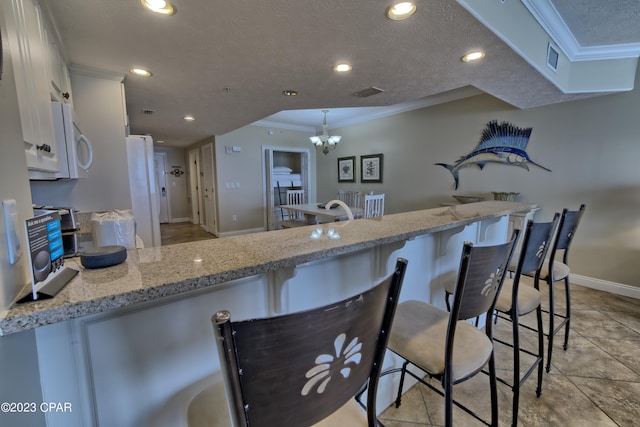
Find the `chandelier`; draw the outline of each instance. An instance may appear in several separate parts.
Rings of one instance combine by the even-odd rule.
[[[323,128],[322,135],[318,136],[310,136],[311,143],[315,145],[316,149],[321,149],[326,156],[331,148],[335,149],[336,145],[340,142],[341,136],[334,135],[330,136],[328,132],[328,126],[326,120],[326,115],[329,110],[321,110],[324,114],[324,118],[322,128]]]

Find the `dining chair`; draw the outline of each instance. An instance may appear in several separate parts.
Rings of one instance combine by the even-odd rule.
[[[549,313],[549,325],[547,333],[548,341],[546,372],[551,371],[551,365],[554,336],[564,327],[564,340],[563,349],[567,351],[570,330],[571,310],[570,287],[569,279],[570,273],[568,262],[569,249],[579,224],[586,208],[586,204],[581,204],[578,210],[571,211],[565,208],[562,212],[559,222],[555,241],[550,250],[541,270],[540,279],[547,281],[549,292],[549,309],[544,311]],[[565,301],[565,314],[556,313],[554,293],[554,283],[564,281]],[[556,317],[561,320],[556,327],[555,322]]]
[[[280,224],[282,228],[290,228],[308,225],[302,212],[288,211],[286,220],[283,214],[283,219]],[[286,204],[288,205],[305,204],[305,190],[286,190]]]
[[[358,191],[347,190],[343,190],[339,189],[337,192],[337,199],[342,201],[346,203],[350,208],[361,208],[361,193]]]
[[[363,217],[365,218],[382,217],[384,213],[384,206],[385,194],[383,193],[381,194],[365,194],[364,199]]]
[[[509,381],[497,376],[497,380],[510,387],[513,393],[512,406],[512,427],[517,425],[519,405],[520,389],[524,383],[537,367],[537,382],[536,395],[540,398],[542,391],[544,347],[544,335],[541,302],[541,295],[539,289],[540,275],[546,255],[553,242],[560,216],[557,212],[551,222],[539,222],[527,221],[522,239],[522,244],[514,273],[506,277],[496,302],[497,319],[503,319],[511,322],[512,336],[511,341],[494,338],[495,342],[511,347],[513,351],[513,380]],[[520,346],[520,327],[533,331],[537,334],[537,353]],[[535,311],[537,328],[520,324],[520,318]],[[521,352],[535,358],[523,374],[521,374]],[[533,280],[523,274],[533,274]]]
[[[349,205],[355,219],[363,217],[363,196],[362,192],[358,191],[353,191],[351,199],[351,205]]]
[[[389,349],[404,360],[401,368],[386,370],[383,376],[400,370],[401,376],[395,404],[400,407],[405,375],[408,374],[429,388],[444,396],[445,426],[453,426],[453,403],[483,423],[493,426],[498,426],[498,409],[496,375],[493,342],[493,324],[491,318],[496,302],[496,295],[501,289],[519,231],[515,230],[512,238],[506,243],[488,246],[476,246],[468,242],[464,243],[453,295],[453,303],[450,312],[422,301],[412,300],[404,301],[398,305],[389,340]],[[491,407],[491,419],[490,423],[468,408],[453,399],[453,386],[473,377],[488,365]],[[443,390],[427,382],[423,377],[409,370],[410,365],[416,367],[429,377],[439,380]],[[483,315],[487,316],[486,325],[483,331],[467,321]]]
[[[348,206],[350,202],[351,204],[351,197],[352,195],[350,191],[346,190],[339,189],[337,190],[336,199],[345,202]]]
[[[220,415],[228,412],[233,427],[285,426],[289,427],[316,426],[364,426],[373,427],[377,426],[376,407],[376,393],[390,328],[394,315],[407,264],[405,259],[399,258],[393,273],[368,290],[335,303],[318,308],[269,318],[233,321],[228,311],[217,312],[212,318],[220,361],[224,378],[228,408],[214,408],[214,393],[206,389],[202,394],[210,399],[193,399],[209,417],[199,417],[199,424],[190,427],[225,425],[229,418]],[[354,399],[367,386],[366,410]],[[197,412],[197,408],[188,408],[191,413]]]
[[[362,218],[362,195],[360,191],[344,190],[339,189],[337,192],[337,199],[343,201],[352,211],[354,218]]]

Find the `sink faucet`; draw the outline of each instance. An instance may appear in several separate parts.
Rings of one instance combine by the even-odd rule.
[[[331,209],[332,206],[337,205],[341,206],[345,211],[347,215],[348,221],[341,221],[330,223],[332,225],[323,224],[323,228],[317,228],[312,232],[311,237],[313,239],[317,239],[321,238],[323,233],[330,239],[339,239],[340,235],[336,232],[335,227],[344,227],[350,223],[354,219],[353,214],[351,210],[344,202],[340,200],[335,199],[330,201],[325,204],[325,209]]]

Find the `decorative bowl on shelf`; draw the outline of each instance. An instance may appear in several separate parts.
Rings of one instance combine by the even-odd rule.
[[[507,201],[516,201],[516,200],[520,193],[518,192],[492,192],[493,196],[494,196],[494,200]]]
[[[467,196],[453,195],[452,197],[462,204],[472,203],[477,202],[484,201],[485,199],[484,197],[472,196]]]

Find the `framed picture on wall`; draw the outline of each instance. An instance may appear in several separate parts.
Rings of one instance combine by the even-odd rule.
[[[372,155],[363,155],[360,157],[361,161],[361,183],[382,183],[383,173],[383,154],[374,154]]]
[[[343,157],[337,159],[338,165],[338,182],[355,182],[355,163],[356,159],[355,155],[350,157]]]

